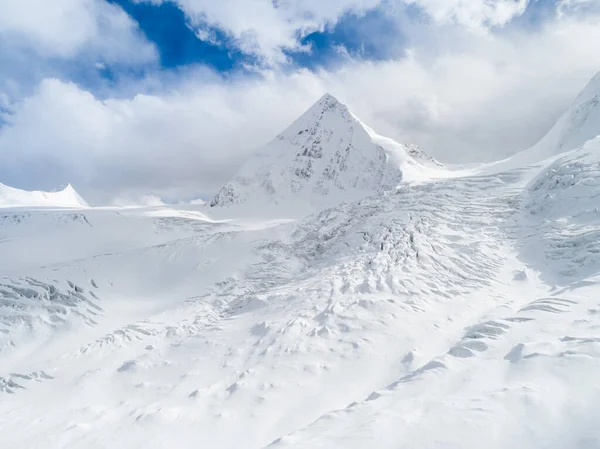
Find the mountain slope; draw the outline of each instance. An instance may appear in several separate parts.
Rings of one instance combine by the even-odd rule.
[[[535,145],[525,152],[531,157],[541,159],[550,157],[580,147],[600,134],[600,71],[590,81],[563,115],[558,120],[548,133]]]
[[[594,76],[564,113],[559,118],[546,135],[531,147],[503,160],[481,165],[476,170],[482,174],[491,174],[536,164],[542,166],[566,153],[576,150],[600,135],[600,72]]]
[[[254,206],[272,205],[296,210],[303,207],[333,205],[343,201],[353,200],[377,193],[392,191],[403,181],[410,181],[426,177],[426,165],[439,166],[433,159],[427,157],[414,146],[406,146],[379,136],[363,124],[342,103],[327,93],[314,105],[274,140],[248,160],[229,183],[224,186],[211,201],[212,208],[243,204]]]
[[[26,191],[7,186],[0,183],[0,208],[17,207],[47,207],[70,208],[76,208],[89,207],[85,201],[75,190],[69,183],[63,190],[55,192],[33,191]]]

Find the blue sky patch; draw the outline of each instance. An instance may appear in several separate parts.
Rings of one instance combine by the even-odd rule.
[[[174,2],[166,2],[159,4],[133,2],[129,0],[109,0],[124,9],[138,24],[147,39],[155,44],[159,52],[161,69],[166,70],[197,64],[206,65],[222,73],[242,69],[245,63],[257,63],[255,59],[240,52],[226,33],[217,28],[201,24],[214,38],[210,42],[199,39],[183,11]],[[345,54],[358,59],[377,60],[396,58],[402,55],[402,34],[394,20],[386,15],[382,9],[375,9],[363,15],[348,14],[338,21],[335,26],[326,28],[323,32],[314,32],[303,38],[300,43],[311,46],[311,52],[295,51],[286,52],[293,65],[312,69],[331,65],[343,60]]]
[[[302,45],[308,45],[312,48],[310,52],[291,52],[287,53],[296,65],[313,69],[321,67],[326,67],[344,60],[346,56],[363,60],[376,60],[397,59],[403,55],[405,40],[395,20],[391,18],[381,9],[375,9],[363,15],[347,14],[338,21],[335,26],[326,28],[323,32],[315,32],[308,35],[301,40]]]
[[[507,29],[537,29],[550,20],[555,19],[557,14],[556,10],[557,4],[557,0],[532,0],[523,14],[514,18],[507,27]]]
[[[141,30],[149,41],[153,42],[158,49],[160,57],[160,64],[163,69],[171,69],[201,63],[209,66],[220,72],[233,70],[249,58],[228,44],[229,39],[226,34],[215,28],[211,28],[210,32],[215,35],[218,44],[211,43],[198,38],[182,10],[175,3],[165,2],[157,5],[149,3],[135,3],[130,0],[110,0],[110,2],[118,5],[138,23]]]

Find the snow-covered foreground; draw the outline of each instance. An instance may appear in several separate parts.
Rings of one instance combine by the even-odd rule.
[[[345,203],[329,204],[309,215],[270,217],[233,218],[236,211],[198,206],[115,209],[0,209],[0,422],[0,447],[5,448],[350,448],[600,448],[600,274],[600,138],[577,149],[528,165],[502,163],[460,173],[434,168],[434,176],[381,191],[369,184],[369,194],[356,193]],[[348,184],[305,178],[307,186],[330,184],[343,192]],[[225,191],[238,202],[245,178]],[[320,143],[328,133],[315,128]]]

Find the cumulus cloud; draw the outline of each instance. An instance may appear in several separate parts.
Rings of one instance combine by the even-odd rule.
[[[455,23],[466,26],[473,29],[480,29],[492,26],[500,26],[504,25],[516,16],[523,14],[530,0],[413,0],[405,0],[406,3],[415,5],[424,9],[437,23]]]
[[[54,0],[50,2],[46,0],[2,0],[0,17],[0,38],[11,39],[11,43],[20,47],[29,46],[44,55],[62,57],[72,57],[83,49],[96,51],[110,61],[121,58],[136,59],[147,59],[155,56],[155,51],[151,45],[143,41],[138,31],[136,23],[120,8],[103,0]]]
[[[157,60],[158,54],[154,45],[147,41],[137,24],[119,7],[103,0],[1,0],[0,5],[0,96],[5,96],[9,104],[30,93],[33,87],[45,77],[60,76],[66,78],[72,73],[97,70],[105,64],[125,64],[133,66],[151,63]]]
[[[581,13],[597,12],[600,11],[600,4],[595,0],[560,0],[558,7],[558,11],[560,14]]]
[[[0,178],[13,185],[34,185],[41,188],[64,184],[68,179],[93,201],[107,202],[111,195],[126,193],[134,197],[154,193],[169,198],[183,198],[206,194],[217,188],[234,166],[258,143],[272,137],[273,130],[286,124],[299,109],[293,105],[306,105],[306,100],[313,97],[312,92],[303,97],[293,80],[273,83],[244,81],[232,84],[221,82],[199,84],[193,83],[180,85],[178,90],[160,96],[138,95],[131,99],[111,99],[102,101],[73,84],[50,78],[44,81],[33,95],[19,104],[7,125],[0,130],[0,151],[3,161],[0,171]]]
[[[346,14],[361,15],[375,8],[380,8],[393,14],[404,5],[414,6],[421,9],[436,22],[441,24],[454,23],[476,30],[483,30],[491,26],[502,26],[525,11],[530,0],[404,0],[395,2],[382,0],[258,0],[250,2],[245,0],[135,0],[157,4],[167,1],[175,1],[190,19],[192,25],[196,27],[200,37],[204,38],[212,36],[206,29],[207,25],[222,30],[232,38],[237,48],[243,52],[258,57],[262,63],[275,64],[284,62],[286,58],[284,51],[311,51],[308,47],[302,46],[302,38],[312,32],[334,25]]]
[[[259,58],[260,62],[269,65],[285,62],[284,50],[302,50],[301,38],[310,33],[322,29],[327,25],[333,25],[346,13],[360,14],[379,5],[382,0],[262,0],[249,1],[245,0],[174,0],[189,18],[192,25],[196,27],[201,38],[211,38],[211,33],[205,29],[207,25],[222,30],[232,39],[235,46],[243,52]],[[157,4],[172,0],[136,0],[136,1]]]

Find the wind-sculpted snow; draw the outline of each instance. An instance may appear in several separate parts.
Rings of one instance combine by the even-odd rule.
[[[562,279],[582,279],[595,273],[600,262],[600,138],[596,138],[579,149],[564,155],[544,169],[528,186],[526,218],[535,226],[535,236],[528,239],[529,244],[524,250],[526,257],[534,263],[536,268],[552,282],[558,282]]]
[[[31,278],[18,279],[8,278],[0,278],[0,353],[8,347],[17,347],[20,335],[31,333],[45,332],[45,328],[56,328],[78,320],[88,325],[96,324],[95,318],[103,314],[102,308],[98,304],[98,298],[93,291],[86,292],[83,287],[76,285],[71,282],[61,283],[47,283]]]
[[[360,400],[400,377],[420,376],[422,366],[443,367],[435,361],[427,365],[435,354],[448,352],[463,331],[486,310],[507,299],[503,294],[492,298],[488,293],[506,270],[508,243],[513,236],[519,191],[505,188],[507,180],[520,178],[519,172],[490,177],[476,177],[405,187],[394,194],[339,205],[292,223],[271,224],[267,230],[255,225],[205,226],[196,235],[120,254],[109,254],[52,271],[54,275],[79,277],[94,276],[94,283],[100,286],[102,314],[89,334],[89,341],[73,344],[33,365],[19,363],[19,373],[42,371],[52,377],[41,384],[67,385],[74,398],[53,415],[57,422],[84,416],[96,422],[105,412],[88,410],[86,404],[99,402],[94,392],[102,390],[101,409],[121,416],[115,440],[95,433],[78,434],[89,445],[110,445],[117,441],[134,448],[144,443],[151,429],[174,425],[181,437],[180,444],[229,447],[243,440],[250,447],[261,447],[335,409]],[[116,323],[114,311],[123,297],[114,291],[133,291],[133,285],[148,298],[139,303],[128,301],[127,309],[136,308],[135,319]],[[53,402],[54,389],[38,390],[35,395],[43,395],[42,403]],[[136,401],[122,403],[119,391],[132,391]],[[15,399],[36,386],[37,382],[13,391]],[[169,274],[169,285],[161,286],[152,278]],[[167,410],[155,402],[173,403]],[[152,437],[168,444],[159,433]],[[53,428],[50,420],[43,428]]]
[[[145,447],[150,440],[158,447],[265,447],[273,442],[273,447],[397,447],[406,443],[421,447],[472,447],[493,429],[509,429],[489,445],[499,448],[525,441],[529,447],[542,447],[547,432],[566,444],[596,437],[590,422],[593,400],[579,412],[553,395],[537,393],[549,388],[578,401],[584,392],[594,398],[594,365],[579,357],[597,357],[595,329],[600,303],[584,289],[550,292],[519,256],[518,244],[538,223],[529,224],[529,199],[522,196],[531,171],[516,170],[491,176],[472,176],[403,187],[394,193],[341,204],[293,222],[192,222],[137,211],[104,231],[113,234],[124,223],[148,223],[157,235],[157,243],[36,269],[34,279],[56,279],[57,289],[69,310],[51,309],[50,287],[34,287],[14,277],[10,286],[36,290],[40,296],[7,290],[24,304],[29,321],[54,313],[66,322],[48,320],[19,345],[32,356],[22,359],[14,349],[0,364],[4,397],[0,404],[0,420],[4,429],[28,428],[27,433],[5,432],[0,437],[3,446],[34,447],[42,438],[48,447]],[[560,439],[546,410],[559,403],[570,429],[580,422],[583,427]],[[559,361],[570,359],[589,387],[583,388]],[[98,232],[103,215],[88,214],[87,232]],[[529,418],[533,432],[523,430],[523,416]],[[74,294],[79,290],[102,311]],[[4,326],[12,337],[14,324]],[[595,280],[584,287],[594,291]]]

